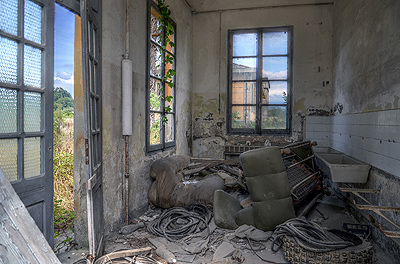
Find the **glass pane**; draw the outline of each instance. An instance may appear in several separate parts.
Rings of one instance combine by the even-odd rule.
[[[18,46],[17,42],[8,39],[0,36],[0,82],[16,84],[17,82],[17,62]]]
[[[14,90],[2,88],[0,88],[0,133],[8,133],[17,132],[17,92]]]
[[[18,175],[17,172],[17,167],[18,140],[16,139],[0,139],[0,167],[5,175],[9,181],[13,181],[17,180]]]
[[[151,112],[150,115],[150,144],[152,145],[161,143],[160,142],[160,135],[161,125],[161,114]]]
[[[262,129],[286,129],[286,107],[284,106],[263,106],[262,109],[262,124],[261,122]]]
[[[232,61],[232,80],[256,80],[256,73],[257,59],[255,58],[234,58]]]
[[[150,49],[150,74],[152,75],[160,78],[161,76],[161,54],[159,49],[157,45],[151,44]]]
[[[160,16],[152,7],[151,9],[151,16],[150,23],[151,27],[150,32],[150,39],[155,42],[159,44],[163,43],[161,41],[161,30],[159,30],[160,25],[161,25],[158,19]]]
[[[255,33],[248,33],[244,34],[234,34],[233,37],[233,56],[253,56],[257,55],[257,34]]]
[[[232,128],[250,128],[255,129],[256,111],[256,107],[254,106],[233,106],[232,109]]]
[[[24,28],[24,35],[26,39],[39,43],[42,43],[42,35],[41,31],[42,25],[42,7],[39,5],[31,1],[27,0],[25,1]]]
[[[172,114],[167,114],[166,116],[168,120],[165,124],[165,141],[168,142],[174,141],[174,123],[175,125],[174,115]]]
[[[288,36],[287,32],[265,32],[267,33],[263,33],[263,55],[283,55],[288,53]]]
[[[40,175],[41,171],[41,138],[39,137],[34,137],[32,138],[25,138],[24,143],[24,178],[28,178]]]
[[[150,104],[151,110],[158,111],[162,110],[161,109],[161,97],[162,99],[161,90],[161,82],[155,79],[151,78],[150,79]]]
[[[24,58],[24,84],[28,86],[36,87],[37,88],[41,88],[41,76],[42,58],[42,54],[41,50],[27,45],[25,45]]]
[[[29,92],[25,92],[24,95],[24,131],[27,132],[36,132],[41,131],[41,94],[39,93]]]
[[[265,104],[286,104],[287,102],[287,82],[273,81],[266,81],[268,82],[263,82],[262,87],[262,103]]]
[[[255,104],[256,102],[256,82],[233,82],[232,85],[232,104]]]
[[[11,34],[16,35],[18,34],[18,0],[0,0],[0,6],[2,10],[0,13],[0,30]]]
[[[263,60],[263,78],[274,79],[287,79],[287,58],[286,56],[284,57],[264,57]]]

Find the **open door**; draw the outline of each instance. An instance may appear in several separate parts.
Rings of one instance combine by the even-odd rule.
[[[101,256],[104,244],[103,237],[103,201],[102,178],[102,125],[101,86],[101,59],[101,40],[100,15],[101,1],[95,1],[81,0],[82,57],[83,85],[84,115],[85,153],[86,151],[86,172],[87,202],[89,247],[90,255],[95,259]]]
[[[53,214],[53,153],[52,149],[53,139],[53,86],[54,0],[0,0],[1,11],[0,20],[0,167],[21,199],[37,225],[51,246],[53,246],[54,237]]]

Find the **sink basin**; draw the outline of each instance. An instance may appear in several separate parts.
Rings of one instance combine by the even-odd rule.
[[[314,153],[317,158],[317,166],[325,173],[330,177],[333,182],[356,183],[366,183],[368,178],[369,171],[371,166],[339,152],[340,153],[326,153]]]

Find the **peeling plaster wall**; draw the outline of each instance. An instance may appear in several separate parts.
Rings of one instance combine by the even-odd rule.
[[[303,127],[304,116],[312,114],[321,114],[325,115],[330,113],[332,93],[331,85],[332,77],[332,23],[333,5],[319,5],[278,8],[264,8],[249,10],[197,13],[193,17],[193,152],[193,156],[202,157],[223,158],[225,144],[233,144],[251,142],[255,144],[264,142],[267,137],[272,143],[285,143],[303,139],[306,135]],[[226,129],[227,93],[228,86],[227,79],[227,49],[228,29],[271,27],[278,26],[294,26],[293,57],[293,105],[292,134],[285,136],[243,136],[227,135]],[[192,1],[194,7],[204,11],[207,3],[213,3],[209,10],[218,9],[227,6],[225,1]],[[275,1],[254,1],[240,1],[250,7],[280,4]],[[238,0],[233,2],[233,7],[240,7]],[[300,4],[316,2],[299,1]],[[286,1],[282,4],[291,4]]]
[[[190,154],[191,123],[191,102],[192,40],[191,36],[192,24],[192,16],[190,10],[183,0],[167,0],[166,4],[170,6],[172,13],[171,17],[177,24],[176,87],[177,116],[176,127],[176,148],[170,150],[149,155],[145,154],[146,82],[147,36],[147,0],[130,1],[130,58],[133,63],[133,134],[130,138],[129,145],[129,213],[131,218],[138,216],[147,210],[148,204],[147,193],[152,181],[149,175],[149,168],[153,161],[159,158],[175,154]],[[102,31],[102,95],[103,103],[102,107],[103,149],[103,194],[105,233],[107,235],[120,229],[125,222],[124,184],[125,154],[125,143],[122,133],[121,62],[122,56],[125,52],[125,1],[102,1],[103,5]],[[87,225],[85,187],[84,179],[80,183],[80,205],[84,210],[77,211],[80,229],[78,244],[87,245]],[[84,178],[84,169],[81,169],[82,174]]]
[[[398,28],[400,21],[400,2],[395,0],[378,1],[368,0],[356,0],[352,1],[341,0],[335,1],[334,10],[334,35],[333,48],[334,58],[333,62],[334,68],[334,94],[333,103],[340,107],[336,113],[349,114],[364,112],[379,111],[399,108],[400,88],[400,32]]]

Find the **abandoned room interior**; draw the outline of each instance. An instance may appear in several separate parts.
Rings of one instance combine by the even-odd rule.
[[[400,101],[400,1],[346,0],[161,0],[0,0],[0,244],[0,263],[59,263],[73,263],[79,254],[83,263],[277,263],[400,263]],[[67,9],[75,15],[74,58],[74,117],[73,134],[74,244],[57,258],[50,247],[54,247],[53,204],[53,150],[54,20],[55,4]],[[310,249],[295,253],[290,247],[300,247],[286,234],[273,241],[285,229],[285,225],[325,231],[330,228],[338,231],[327,236],[341,241],[340,247],[317,251]],[[186,210],[193,219],[184,214],[174,225],[197,220],[197,236],[179,237],[179,243],[187,243],[186,253],[179,259],[173,237],[151,225],[168,210],[177,209]],[[363,256],[327,259],[324,254],[360,245],[355,240],[369,244]],[[115,250],[121,262],[104,258]],[[292,167],[301,172],[302,178],[293,179]],[[33,220],[17,204],[17,200],[26,207]],[[140,254],[149,259],[133,262]],[[280,246],[277,253],[269,248]],[[208,232],[207,240],[200,237]]]

